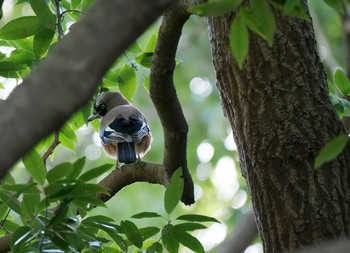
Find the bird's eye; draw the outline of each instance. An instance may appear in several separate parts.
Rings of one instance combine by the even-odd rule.
[[[101,110],[104,110],[106,106],[104,105],[106,104],[101,104],[100,107]]]

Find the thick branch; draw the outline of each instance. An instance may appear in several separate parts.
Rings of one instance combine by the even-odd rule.
[[[110,196],[104,195],[98,197],[105,202],[107,201],[123,188],[126,186],[136,182],[146,182],[156,184],[160,184],[166,186],[168,183],[168,177],[166,168],[161,164],[141,162],[137,162],[132,164],[124,165],[119,169],[114,170],[98,184],[108,189],[110,194]]]
[[[179,101],[176,92],[173,81],[173,74],[175,66],[175,56],[177,47],[183,26],[189,17],[189,15],[186,11],[185,7],[179,4],[165,13],[159,32],[158,41],[152,63],[151,76],[150,94],[163,126],[165,143],[164,160],[163,162],[165,167],[169,168],[169,177],[178,167],[182,168],[185,185],[182,198],[182,202],[189,205],[194,203],[193,182],[187,164],[186,152],[187,140],[188,126]]]
[[[116,59],[174,0],[154,0],[150,1],[138,0],[106,0],[97,1],[81,20],[71,28],[71,32],[63,38],[49,57],[24,80],[23,84],[14,89],[9,98],[0,105],[0,146],[5,148],[0,148],[0,179],[7,170],[34,145],[41,139],[60,127],[71,115],[88,101],[97,87],[103,75]]]

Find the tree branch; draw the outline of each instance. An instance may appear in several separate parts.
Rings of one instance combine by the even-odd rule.
[[[125,1],[121,0],[97,1],[81,20],[72,27],[70,33],[61,40],[48,58],[41,63],[24,81],[20,86],[16,87],[7,100],[0,105],[0,146],[5,148],[0,149],[0,178],[2,178],[6,171],[21,157],[40,140],[61,127],[68,118],[77,110],[86,104],[99,84],[102,77],[118,56],[175,0],[154,0],[150,1],[138,0]]]
[[[168,182],[168,178],[167,169],[161,164],[151,163],[139,161],[135,163],[124,165],[119,169],[114,170],[98,184],[108,189],[110,195],[108,196],[104,194],[100,195],[98,198],[105,202],[107,201],[123,188],[126,186],[136,182],[147,182],[153,184],[159,184],[167,186]]]
[[[194,204],[193,182],[188,168],[186,154],[188,126],[179,101],[176,92],[173,81],[173,73],[176,65],[175,60],[176,51],[183,26],[189,17],[184,5],[178,4],[165,13],[159,31],[157,44],[153,58],[150,77],[150,95],[162,123],[164,131],[165,148],[163,162],[165,167],[169,168],[169,178],[177,168],[181,167],[184,179],[184,189],[182,197],[182,202],[187,205]]]

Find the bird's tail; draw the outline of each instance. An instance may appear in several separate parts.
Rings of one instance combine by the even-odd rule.
[[[121,142],[123,143],[118,143],[118,161],[121,163],[126,163],[124,164],[132,163],[136,162],[137,158],[136,157],[135,147],[134,142]]]

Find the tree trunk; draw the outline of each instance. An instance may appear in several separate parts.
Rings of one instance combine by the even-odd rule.
[[[303,246],[320,242],[325,240],[350,235],[350,191],[349,187],[350,149],[348,145],[340,156],[317,170],[313,169],[314,159],[323,145],[339,134],[346,132],[329,100],[328,95],[326,76],[318,55],[312,24],[303,20],[285,16],[275,9],[277,30],[273,46],[269,47],[266,42],[251,32],[249,54],[245,62],[243,70],[239,70],[237,65],[230,52],[229,43],[229,26],[235,14],[208,19],[213,58],[217,76],[217,83],[222,101],[223,109],[230,122],[239,152],[241,169],[249,188],[259,232],[266,252],[290,251]]]

